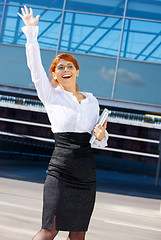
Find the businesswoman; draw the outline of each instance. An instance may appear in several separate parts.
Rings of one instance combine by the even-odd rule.
[[[97,120],[99,116],[99,106],[96,98],[90,93],[84,92],[80,92],[76,80],[79,74],[79,66],[77,60],[69,54],[60,54],[54,60],[50,68],[50,82],[47,76],[42,65],[41,60],[39,46],[37,41],[39,16],[33,18],[33,11],[25,6],[22,9],[22,14],[18,13],[26,25],[22,29],[27,38],[26,48],[27,64],[31,72],[31,76],[37,90],[38,96],[45,106],[55,138],[55,149],[48,166],[47,175],[44,187],[43,200],[42,229],[34,236],[33,240],[53,240],[59,231],[68,231],[69,233],[67,240],[84,240],[94,206],[96,189],[96,172],[92,149],[89,143],[91,132],[95,135],[96,139],[93,145],[103,147],[107,145],[108,133],[105,131],[107,122],[105,122],[104,126],[96,125]]]

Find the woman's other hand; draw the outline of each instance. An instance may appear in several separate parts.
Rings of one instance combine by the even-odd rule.
[[[96,138],[97,140],[101,141],[105,136],[105,132],[107,125],[107,120],[105,121],[103,126],[99,125],[95,125],[97,126],[94,128],[93,134]]]
[[[24,8],[21,8],[22,12],[23,15],[22,15],[19,13],[17,13],[22,19],[24,22],[26,26],[35,26],[37,25],[39,21],[40,15],[37,15],[35,19],[33,16],[33,11],[31,7],[30,9],[30,13],[29,11],[27,7],[28,6],[24,6]]]

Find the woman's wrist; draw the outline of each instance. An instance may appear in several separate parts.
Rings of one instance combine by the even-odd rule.
[[[39,30],[38,26],[25,26],[21,28],[21,29],[25,35],[27,39],[27,42],[32,42],[37,40],[38,32],[38,28]]]

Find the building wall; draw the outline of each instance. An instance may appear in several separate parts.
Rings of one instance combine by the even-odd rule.
[[[139,0],[102,0],[98,1],[82,0],[72,0],[42,1],[0,0],[0,19],[1,23],[0,40],[0,69],[1,73],[0,80],[0,84],[30,88],[34,88],[30,78],[30,73],[26,66],[25,50],[24,47],[26,40],[21,30],[23,23],[21,19],[17,16],[17,12],[20,12],[23,4],[33,7],[34,15],[41,14],[39,25],[39,35],[38,39],[41,48],[43,64],[47,72],[53,59],[58,53],[65,52],[71,53],[77,58],[80,65],[80,76],[77,83],[80,85],[80,90],[93,92],[95,96],[107,99],[144,104],[148,105],[161,106],[161,98],[160,96],[161,82],[160,78],[161,74],[161,43],[161,1]]]

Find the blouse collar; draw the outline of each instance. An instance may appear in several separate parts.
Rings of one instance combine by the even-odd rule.
[[[57,85],[56,90],[62,93],[63,94],[65,94],[72,98],[73,100],[79,103],[76,97],[77,96],[74,96],[72,92],[67,91],[63,89],[59,86],[58,87]],[[79,93],[83,94],[86,98],[81,101],[81,104],[89,101],[89,99],[92,94],[90,93],[85,92],[81,92]]]

